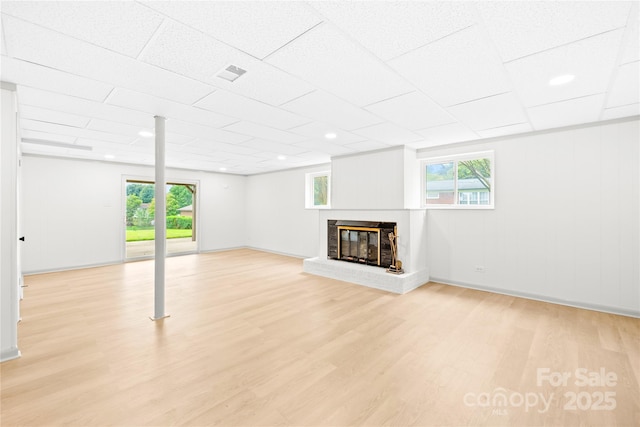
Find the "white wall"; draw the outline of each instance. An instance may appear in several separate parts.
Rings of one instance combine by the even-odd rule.
[[[422,150],[417,155],[424,157],[495,149],[496,208],[492,210],[427,210],[426,229],[411,233],[410,246],[420,248],[414,259],[427,263],[433,280],[618,312],[640,315],[639,228],[639,121],[635,119],[604,124],[475,142],[449,148]],[[24,230],[27,237],[23,263],[25,271],[41,271],[122,261],[123,208],[122,175],[152,175],[152,168],[27,156],[24,160]],[[200,240],[202,251],[244,246],[303,257],[318,256],[321,221],[318,210],[305,209],[305,173],[327,170],[329,165],[312,167],[246,177],[168,170],[167,179],[201,180],[201,200]],[[399,150],[398,156],[404,166],[390,165],[392,188],[405,188],[405,194],[393,199],[393,207],[407,204],[410,158],[406,150]],[[362,205],[339,206],[343,209],[373,210],[390,208],[381,191],[365,195],[352,191],[350,195],[338,193],[338,200],[349,201],[353,195]],[[78,225],[80,233],[70,235],[67,229],[70,224]],[[423,224],[423,214],[415,212],[415,222]],[[475,273],[475,266],[484,266],[485,273]],[[420,242],[416,241],[416,235],[427,236]]]
[[[24,223],[23,228],[26,239],[23,249],[23,269],[25,273],[48,271],[120,262],[124,261],[124,196],[123,177],[132,177],[153,179],[154,168],[113,163],[30,156],[24,155],[23,160],[23,189]],[[201,251],[208,251],[245,246],[244,226],[245,186],[246,177],[191,171],[167,169],[166,175],[167,181],[187,180],[199,182],[199,207],[200,214],[197,232]]]
[[[0,317],[0,360],[4,361],[19,357],[17,338],[17,324],[19,316],[18,266],[17,205],[17,163],[18,159],[17,140],[17,125],[15,88],[3,82],[0,97],[1,132],[0,141]]]
[[[454,148],[419,151],[419,158],[490,149],[495,149],[496,210],[429,210],[427,219],[428,255],[432,280],[472,286],[588,307],[640,315],[639,230],[639,123],[637,119],[611,123],[468,144]],[[476,273],[475,266],[485,267],[485,273]]]
[[[397,146],[382,150],[336,157],[332,158],[332,208],[337,209],[369,209],[376,210],[414,208],[419,207],[418,203],[417,194],[412,191],[416,188],[411,179],[418,178],[416,167],[406,167],[415,165],[415,150],[401,146]]]
[[[329,164],[311,167],[251,176],[247,177],[247,208],[246,213],[247,245],[254,248],[302,257],[315,256],[318,250],[318,209],[305,209],[305,174],[330,170]]]

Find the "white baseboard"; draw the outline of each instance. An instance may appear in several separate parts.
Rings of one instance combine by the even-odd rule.
[[[120,264],[127,262],[136,262],[140,261],[153,260],[154,256],[136,257],[135,258],[121,259],[100,263],[87,264],[57,267],[46,269],[23,271],[24,276],[59,272],[77,270]],[[201,253],[212,253],[243,249],[250,249],[270,253],[301,259],[306,258],[303,256],[279,252],[260,248],[245,246],[238,246],[236,247],[230,247],[214,249],[208,249],[183,253],[171,254],[167,254],[167,258],[185,255],[191,255]]]
[[[4,362],[15,359],[21,357],[21,354],[17,347],[12,347],[12,348],[5,350],[0,353],[0,362]]]
[[[247,246],[244,248],[249,249],[279,255],[295,258],[302,259],[309,258],[306,256],[276,251],[268,249],[261,248],[257,247]]]
[[[233,247],[229,247],[213,249],[201,249],[198,253],[204,254],[205,253],[214,253],[228,251],[234,250],[245,249],[248,247],[244,246],[235,246]]]
[[[110,261],[102,263],[89,264],[79,265],[60,267],[56,267],[49,269],[35,270],[27,271],[23,271],[24,276],[57,272],[69,271],[76,270],[106,266],[118,264],[122,264],[124,261],[119,259],[119,260]]]
[[[487,286],[477,285],[464,282],[454,281],[432,277],[430,281],[448,285],[483,291],[533,300],[555,304],[607,313],[625,316],[629,317],[640,318],[640,310],[636,310],[610,306],[565,300],[558,298],[535,294],[510,290],[506,290]]]
[[[286,253],[257,247],[249,246],[237,246],[235,247],[222,248],[216,249],[202,250],[198,253],[213,253],[229,251],[236,250],[247,249],[262,252],[285,256],[294,258],[303,259],[307,257],[294,254]]]

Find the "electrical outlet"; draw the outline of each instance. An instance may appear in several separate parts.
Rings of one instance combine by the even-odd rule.
[[[475,272],[478,273],[484,273],[485,271],[485,267],[483,266],[475,266]]]

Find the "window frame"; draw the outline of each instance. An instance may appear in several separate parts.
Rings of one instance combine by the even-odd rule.
[[[326,170],[324,171],[309,173],[305,173],[305,209],[331,209],[331,171]],[[327,177],[327,205],[315,205],[314,200],[314,182],[315,178],[325,176]]]
[[[434,157],[424,158],[420,160],[420,181],[420,200],[421,208],[426,209],[465,209],[478,210],[495,209],[495,193],[496,189],[495,168],[495,152],[492,150],[478,152],[466,153]],[[468,160],[481,159],[487,157],[490,161],[490,172],[491,188],[489,192],[489,204],[484,205],[478,204],[459,204],[460,193],[458,190],[458,162]],[[427,204],[427,183],[426,168],[428,164],[446,163],[449,162],[454,162],[454,195],[452,204]],[[478,193],[478,202],[481,196]]]

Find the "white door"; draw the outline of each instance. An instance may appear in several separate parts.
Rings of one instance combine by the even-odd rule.
[[[0,152],[0,173],[2,177],[0,188],[0,226],[2,238],[0,242],[0,263],[2,267],[0,285],[0,320],[0,361],[10,360],[20,356],[17,344],[17,323],[19,319],[19,303],[21,287],[19,281],[18,246],[17,212],[18,208],[17,189],[18,156],[17,121],[17,114],[15,86],[4,82],[0,82],[1,104],[0,114],[2,121],[0,128]]]
[[[17,131],[17,159],[16,194],[16,225],[17,235],[19,239],[17,246],[16,261],[16,272],[17,276],[18,296],[21,301],[24,297],[24,291],[22,268],[21,263],[22,253],[22,249],[25,239],[23,232],[22,222],[22,208],[23,204],[22,189],[22,154],[20,141],[21,140],[20,130],[18,126]],[[20,304],[18,301],[18,319],[21,320],[20,311]],[[19,113],[16,121],[19,123]]]

